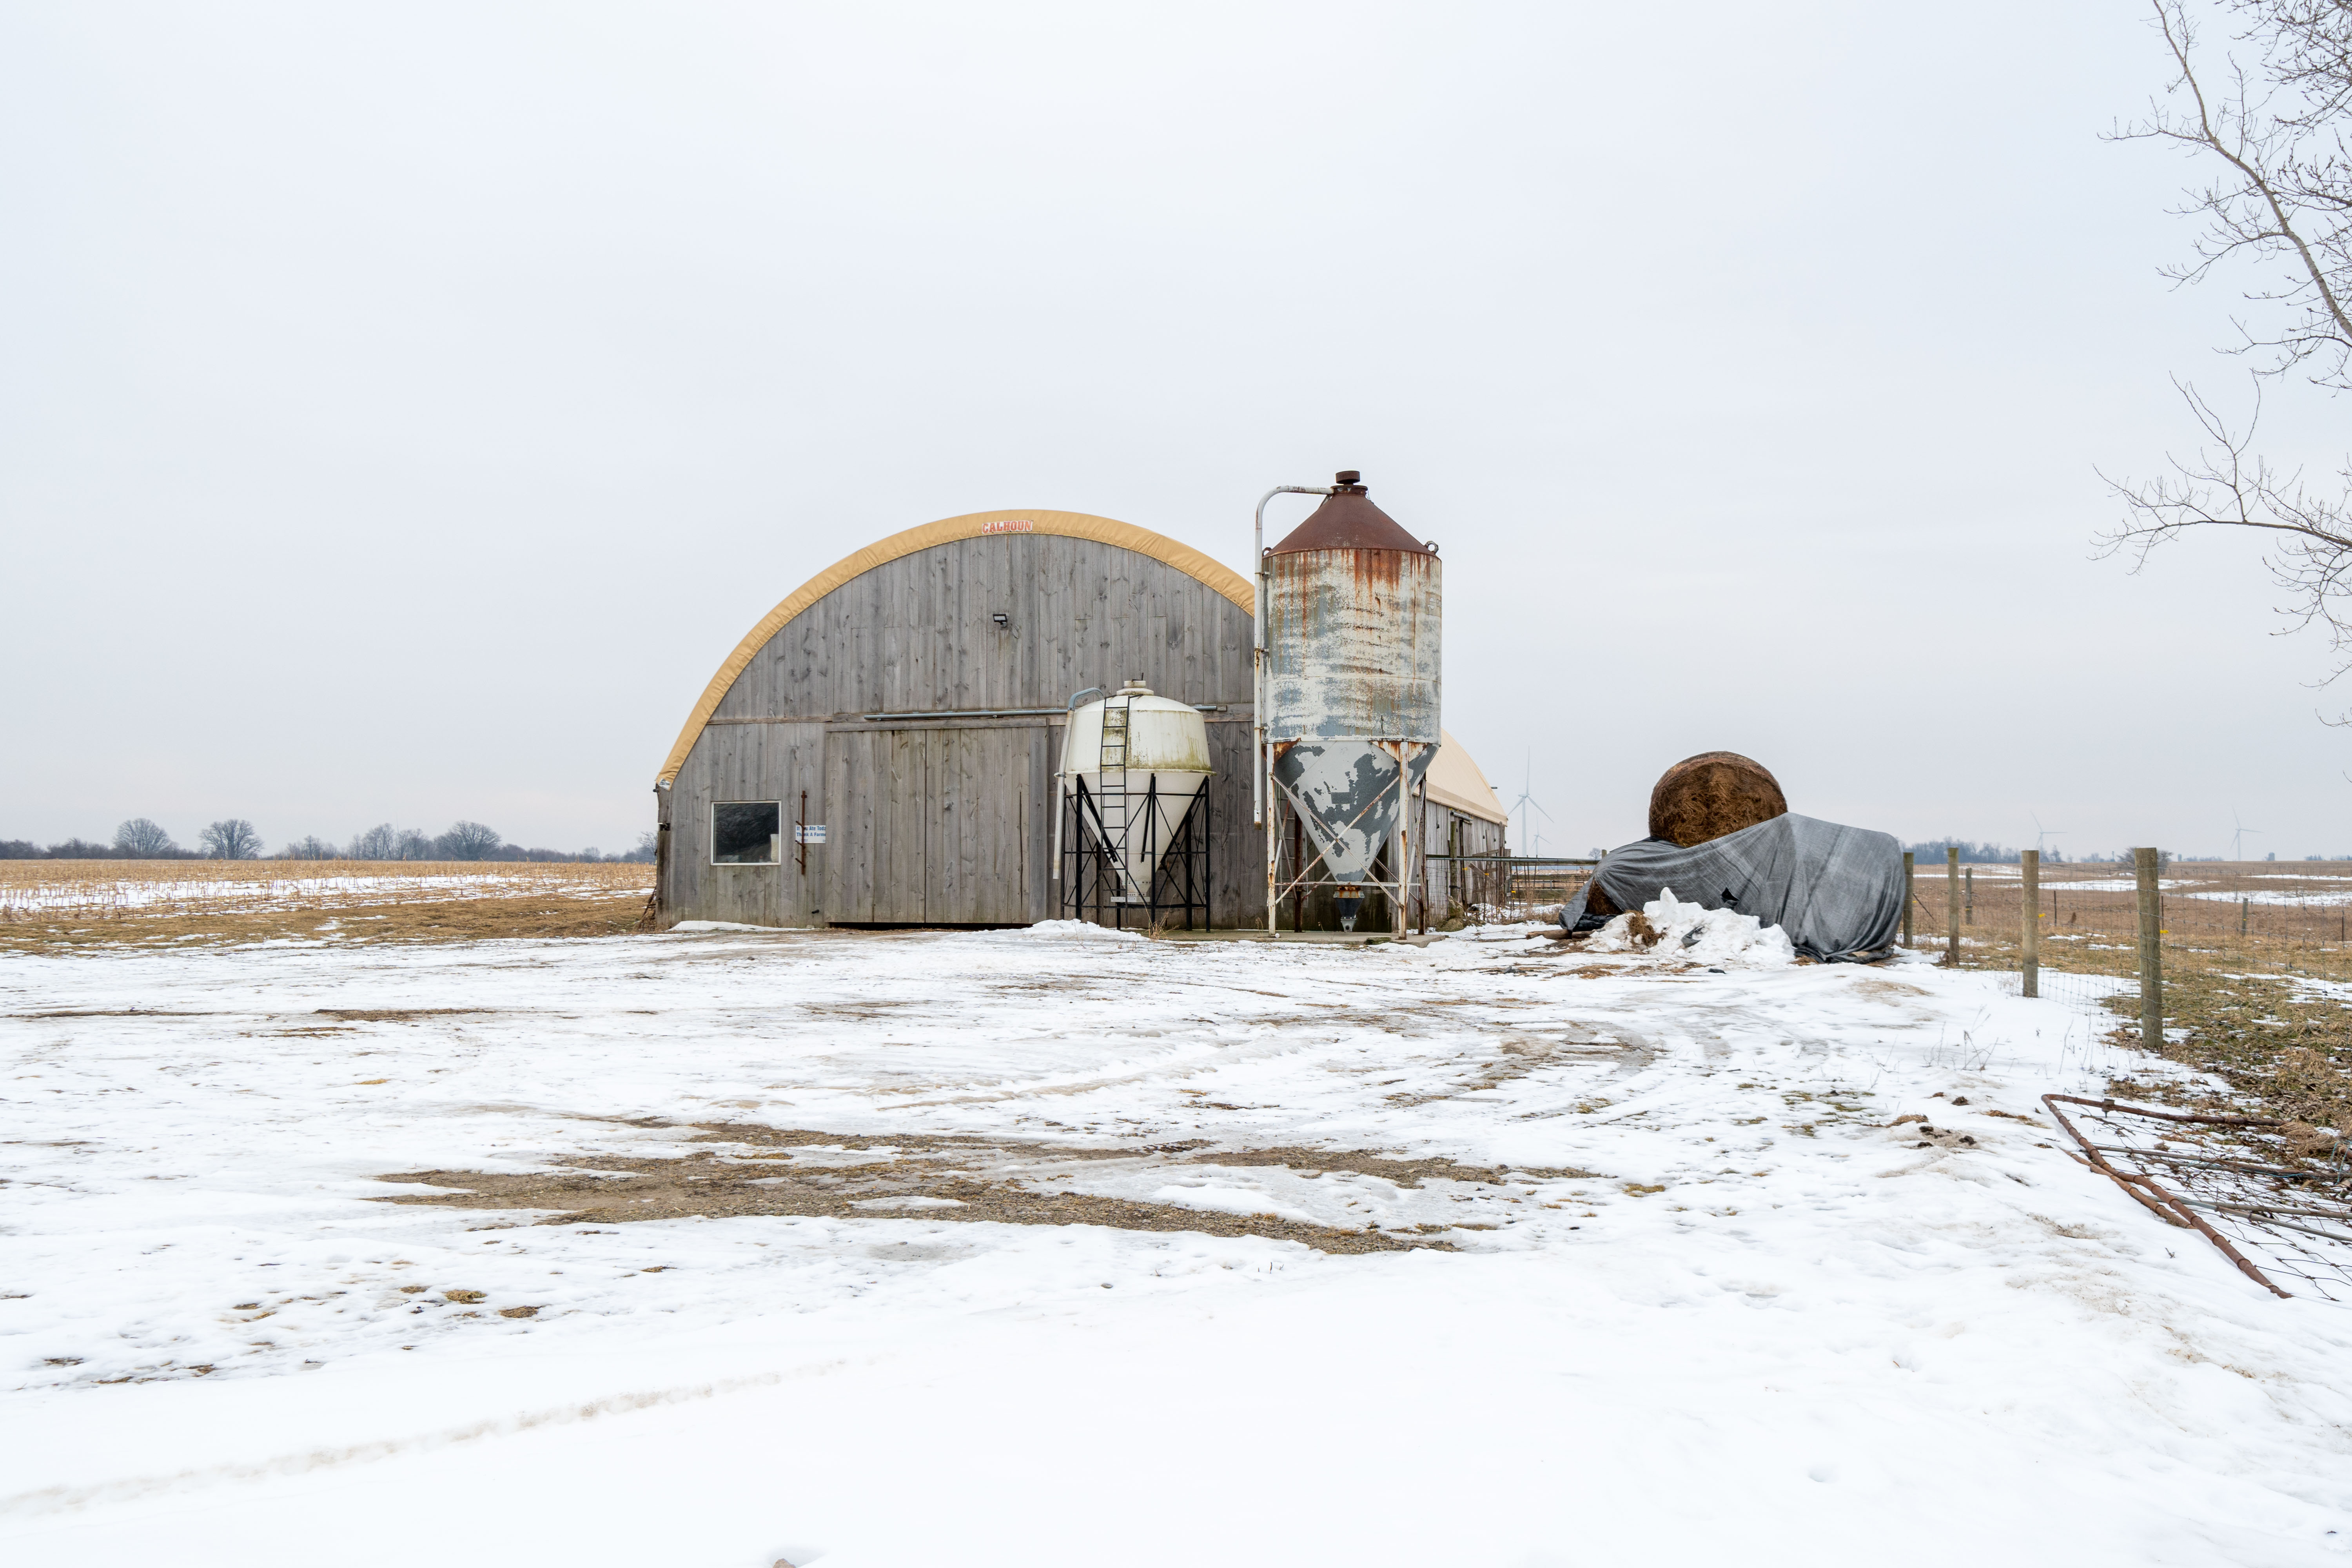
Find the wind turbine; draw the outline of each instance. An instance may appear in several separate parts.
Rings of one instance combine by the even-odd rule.
[[[1532,855],[1533,847],[1528,814],[1529,809],[1545,816],[1548,822],[1552,821],[1548,813],[1532,796],[1532,754],[1530,747],[1528,756],[1526,784],[1521,795],[1509,809],[1519,813],[1522,818],[1522,854]]]
[[[2242,861],[2242,837],[2248,834],[2261,835],[2264,830],[2245,828],[2233,805],[2232,811],[2233,824],[2233,849],[2231,858],[2233,861]]]
[[[2046,841],[2049,837],[2063,836],[2067,830],[2044,828],[2036,815],[2030,812],[2036,823],[2037,828],[2037,854],[2046,853]]]

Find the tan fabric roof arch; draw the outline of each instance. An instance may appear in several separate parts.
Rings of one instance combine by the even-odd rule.
[[[1245,612],[1255,614],[1254,593],[1247,578],[1194,549],[1136,525],[1089,514],[1041,510],[1005,510],[967,514],[924,524],[887,537],[855,552],[816,574],[780,603],[746,635],[719,668],[693,709],[656,779],[657,787],[671,784],[706,725],[740,672],[782,627],[829,593],[864,573],[919,551],[963,539],[1001,533],[1031,532],[1086,539],[1120,546],[1179,569],[1219,592]]]
[[[1462,814],[1499,825],[1507,825],[1507,818],[1496,791],[1466,751],[1450,732],[1441,729],[1441,747],[1431,762],[1424,782],[1428,799]]]

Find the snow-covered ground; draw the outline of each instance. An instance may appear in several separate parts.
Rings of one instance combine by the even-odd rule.
[[[2242,902],[2262,906],[2318,907],[2352,903],[2352,889],[2322,891],[2229,890],[2188,893],[2184,896],[2205,900],[2230,903]]]
[[[2136,1058],[2099,1042],[2105,1020],[1913,961],[1880,969],[1553,954],[1548,941],[1454,940],[1422,950],[1143,942],[1045,931],[963,935],[709,932],[577,942],[0,955],[5,1178],[0,1192],[0,1539],[10,1564],[503,1563],[964,1568],[983,1564],[2343,1563],[2352,1544],[2352,1313],[2274,1299],[2064,1155],[2034,1098],[2098,1088]],[[450,1189],[384,1174],[473,1172],[507,1204],[550,1171],[660,1209],[647,1169],[690,1171],[737,1195],[732,1216],[536,1225],[546,1210],[383,1203]]]

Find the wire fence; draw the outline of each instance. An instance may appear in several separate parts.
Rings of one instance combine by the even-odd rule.
[[[2352,861],[2226,862],[2169,860],[2162,865],[2157,894],[2157,945],[2166,965],[2185,980],[2219,972],[2248,971],[2328,982],[2352,982]],[[2127,1003],[2138,994],[2141,931],[2137,880],[2129,863],[2042,863],[2032,909],[2040,994],[2088,1005]],[[1908,909],[1909,946],[1950,952],[1949,934],[1958,929],[1959,966],[2023,975],[2027,916],[2023,866],[1986,862],[1958,867],[1929,861],[1916,868]]]
[[[2053,1093],[2042,1102],[2083,1152],[2081,1155],[2166,1223],[2202,1233],[2249,1275],[2282,1296],[2315,1297],[2340,1303],[2352,1302],[2352,1147],[2271,1119],[2183,1113]]]
[[[2090,1162],[2168,1222],[2200,1231],[2254,1278],[2281,1293],[2352,1300],[2352,1206],[2346,1203],[2347,1134],[2352,1133],[2352,861],[2179,861],[2140,848],[2132,863],[1929,865],[1912,868],[1903,940],[1961,967],[2000,972],[2018,990],[2073,1004],[2103,1021],[2092,1041],[2126,1049],[2097,1067],[2109,1099],[2050,1096],[2092,1110],[2095,1129],[2066,1124]]]
[[[1600,862],[1594,859],[1532,857],[1433,855],[1426,857],[1425,895],[1413,912],[1416,930],[1460,916],[1490,924],[1550,917],[1584,888]]]

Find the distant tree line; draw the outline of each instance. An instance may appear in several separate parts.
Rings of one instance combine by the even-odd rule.
[[[1920,864],[1944,862],[1948,846],[1958,846],[1962,863],[2018,863],[2021,851],[2005,847],[1955,838],[1947,838],[1904,845]],[[2043,863],[2132,864],[2135,856],[2131,848],[2071,857],[2054,848],[2042,851]],[[2160,849],[2160,859],[2167,864],[2174,861],[2222,862],[2231,858],[2221,855],[2184,855]],[[2352,859],[2352,856],[2327,857],[2315,854],[2303,857],[2307,861]],[[2277,860],[2273,852],[2264,858]]]
[[[1959,859],[1964,863],[2017,863],[2021,853],[2015,848],[1990,843],[1979,843],[1954,837],[1903,845],[1905,849],[1913,853],[1919,862],[1946,860],[1948,847],[1957,846],[1960,851]],[[2044,857],[2053,861],[2063,858],[2053,852]]]
[[[1958,847],[1961,863],[2020,863],[2021,850],[1988,842],[1979,843],[1956,837],[1948,837],[1903,845],[1920,864],[1945,862],[1948,847]],[[2129,848],[2108,854],[2095,853],[2074,856],[2053,847],[2042,850],[2041,858],[2044,864],[2131,862],[2134,856]]]
[[[482,823],[460,820],[436,837],[385,822],[358,834],[345,846],[310,836],[284,845],[270,858],[307,860],[569,862],[651,862],[655,858],[656,834],[646,831],[632,850],[608,855],[593,847],[576,852],[520,846],[507,842],[502,833]],[[165,829],[149,818],[138,817],[121,824],[110,844],[74,837],[45,847],[22,839],[0,839],[0,859],[258,859],[264,858],[264,842],[249,820],[230,817],[206,825],[197,835],[198,847],[183,848]]]

